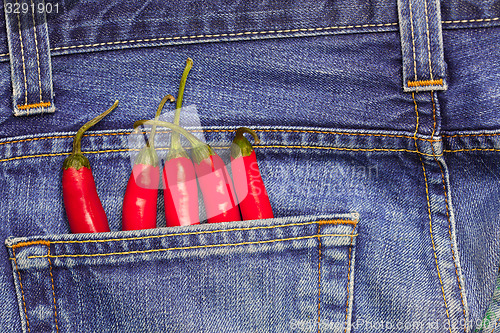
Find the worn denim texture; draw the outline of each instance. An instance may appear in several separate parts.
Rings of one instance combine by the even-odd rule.
[[[46,15],[55,106],[55,113],[14,117],[11,66],[6,30],[0,30],[0,212],[0,232],[7,245],[1,256],[0,293],[0,331],[5,332],[319,332],[422,332],[472,332],[487,310],[497,278],[500,249],[500,159],[500,77],[500,2],[447,1],[440,4],[445,91],[404,92],[405,73],[397,1],[387,0],[355,4],[345,1],[229,2],[174,1],[167,4],[130,2],[62,2],[62,13]],[[187,56],[195,60],[185,92],[185,105],[195,105],[202,127],[189,127],[194,133],[203,130],[206,139],[226,161],[235,128],[242,125],[256,129],[262,141],[255,148],[276,219],[127,232],[121,232],[121,203],[131,169],[127,141],[134,120],[151,118],[162,96],[175,91]],[[99,192],[113,232],[94,235],[69,235],[60,186],[62,160],[70,153],[72,136],[83,123],[108,108],[118,98],[119,107],[84,137],[82,146],[90,160]],[[159,225],[165,225],[162,192],[157,200]],[[415,7],[425,11],[425,1],[411,0]],[[166,149],[164,132],[159,134],[159,149]],[[352,223],[327,223],[326,221],[358,221],[355,230]]]

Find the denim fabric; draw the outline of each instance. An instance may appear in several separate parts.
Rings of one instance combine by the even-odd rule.
[[[51,237],[9,240],[8,244],[18,279],[19,298],[31,331],[96,332],[173,332],[177,331],[206,332],[288,332],[292,325],[303,325],[299,319],[314,318],[319,313],[338,324],[350,319],[352,307],[353,273],[356,218],[351,215],[289,218],[202,225],[190,228],[170,228],[127,234],[117,233],[94,235],[60,235]],[[58,285],[66,287],[56,295],[51,287]],[[35,292],[31,286],[45,286],[42,292]],[[343,332],[346,328],[339,326],[334,331]]]
[[[13,112],[16,116],[51,112],[55,111],[53,96],[52,74],[47,26],[45,22],[45,9],[43,1],[24,2],[5,0],[5,7],[6,29],[9,38],[9,59],[11,63],[12,96]]]
[[[234,2],[173,1],[168,3],[96,2],[62,2],[62,13],[46,15],[56,108],[55,113],[18,117],[12,115],[12,83],[6,31],[0,30],[0,212],[0,233],[8,244],[0,258],[1,332],[197,331],[226,332],[359,332],[471,332],[483,318],[495,288],[500,258],[500,159],[500,48],[499,42],[500,8],[497,2],[448,1],[441,4],[442,45],[448,90],[404,92],[403,53],[396,0],[356,3],[340,1]],[[121,204],[127,180],[131,172],[128,139],[134,120],[151,118],[163,94],[175,93],[186,57],[195,60],[185,92],[185,105],[195,105],[202,126],[188,128],[196,134],[203,130],[206,139],[226,161],[235,128],[243,125],[257,130],[262,142],[254,147],[276,219],[121,233]],[[83,138],[82,148],[87,152],[112,233],[93,235],[69,235],[60,182],[62,161],[70,153],[72,136],[83,123],[108,108],[116,98],[121,105]],[[318,224],[323,219],[350,219],[359,214],[355,237],[321,235],[352,233],[352,226]],[[309,238],[237,246],[197,248],[189,247],[267,241],[299,237]],[[158,224],[165,226],[162,192],[158,199]],[[167,134],[159,133],[157,149],[166,150]],[[420,9],[425,2],[412,0]]]

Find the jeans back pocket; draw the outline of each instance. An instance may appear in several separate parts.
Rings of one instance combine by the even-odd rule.
[[[352,308],[357,214],[304,216],[133,231],[90,234],[53,235],[22,238],[9,238],[6,242],[12,264],[15,284],[24,332],[288,332],[292,331],[309,332],[321,331],[340,332],[348,331]]]

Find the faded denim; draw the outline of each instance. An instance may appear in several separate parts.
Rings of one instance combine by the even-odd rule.
[[[496,287],[500,249],[500,97],[500,7],[498,2],[412,0],[414,18],[415,68],[410,26],[396,0],[356,3],[345,1],[232,2],[174,1],[167,4],[103,1],[64,2],[64,12],[46,15],[55,112],[14,117],[12,66],[17,65],[6,30],[0,30],[0,207],[0,232],[7,245],[2,255],[0,330],[4,332],[177,332],[423,332],[472,332],[484,317]],[[203,130],[206,139],[227,162],[234,129],[243,125],[257,130],[262,142],[255,149],[276,219],[127,232],[121,232],[121,203],[131,168],[127,141],[134,120],[152,118],[162,95],[175,92],[187,56],[195,60],[185,92],[185,105],[195,105],[202,127],[189,127],[194,133]],[[83,138],[82,148],[87,152],[112,233],[71,235],[64,212],[60,179],[62,162],[71,150],[72,135],[83,123],[108,108],[116,98],[121,105]],[[416,67],[418,81],[444,78],[442,88],[404,90]],[[162,195],[158,199],[158,224],[165,226]],[[425,16],[429,22],[429,37],[443,40],[428,44]],[[38,87],[37,69],[27,82]],[[434,56],[428,69],[428,45]]]

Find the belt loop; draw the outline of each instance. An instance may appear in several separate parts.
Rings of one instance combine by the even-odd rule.
[[[55,112],[53,97],[52,73],[47,24],[45,14],[45,5],[43,0],[4,0],[4,6],[10,58],[13,99],[13,112],[15,116],[19,116]]]
[[[403,61],[403,88],[405,92],[414,92],[436,90],[447,90],[446,73],[446,65],[444,61],[442,34],[442,26],[439,0],[398,0],[398,6],[399,22]]]

